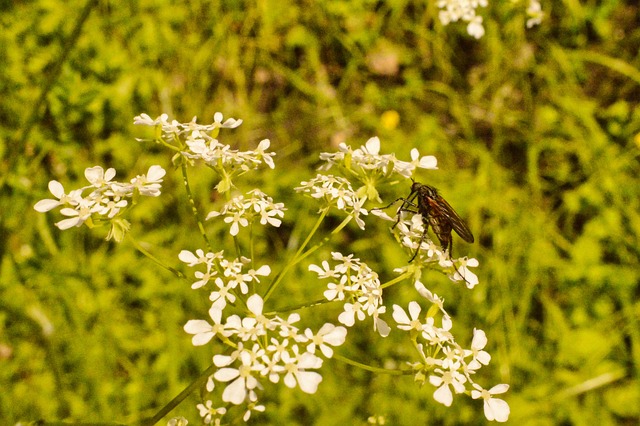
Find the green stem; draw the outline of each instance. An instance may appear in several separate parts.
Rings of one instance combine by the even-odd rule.
[[[329,235],[298,257],[294,259],[296,264],[303,260],[325,244],[330,241],[332,237],[341,231],[351,220],[353,216],[347,216]]]
[[[251,268],[255,269],[255,263],[254,259],[255,255],[254,250],[254,240],[253,236],[254,226],[253,227],[254,223],[252,220],[249,225],[249,247],[251,263]]]
[[[130,233],[127,233],[127,237],[128,239],[138,251],[157,264],[163,268],[169,271],[179,278],[186,279],[186,276],[181,272],[177,270],[172,267],[167,265],[161,261],[144,248]]]
[[[317,231],[320,225],[328,213],[330,207],[326,207],[328,208],[323,209],[319,217],[314,226],[307,237],[294,256],[293,259],[295,262],[303,251],[310,241],[312,237]]]
[[[263,315],[274,315],[282,313],[287,312],[295,311],[300,309],[307,308],[328,303],[332,302],[324,298],[311,302],[306,302],[296,305],[288,307],[283,308],[272,312],[266,313]]]
[[[183,181],[189,202],[192,209],[192,212],[196,220],[198,227],[206,245],[207,251],[211,252],[213,251],[211,245],[207,236],[199,213],[194,200],[188,179],[188,175],[186,165],[183,161],[181,165],[181,170],[183,178]]]
[[[367,365],[348,358],[334,352],[333,358],[341,361],[345,363],[362,369],[368,371],[381,374],[398,375],[398,376],[403,375],[411,374],[413,372],[410,370],[406,370],[388,369]]]
[[[144,419],[140,422],[140,426],[150,426],[154,425],[158,422],[170,412],[192,393],[196,389],[204,384],[210,375],[211,376],[216,370],[217,368],[213,363],[208,369],[203,372],[186,388],[152,417],[149,419]]]
[[[270,296],[279,284],[290,268],[296,264],[299,261],[298,258],[313,236],[326,216],[329,210],[328,207],[322,210],[321,214],[307,237],[293,257],[285,267],[280,272],[272,283],[271,283],[264,296],[263,299],[266,302]]]
[[[396,283],[402,281],[407,278],[414,273],[408,271],[387,282],[381,285],[382,286],[379,287],[383,289],[395,284]]]

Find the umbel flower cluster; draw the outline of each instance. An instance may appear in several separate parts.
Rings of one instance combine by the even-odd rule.
[[[453,22],[464,21],[467,25],[467,33],[477,39],[483,37],[485,33],[482,16],[477,13],[477,9],[480,7],[486,8],[489,4],[489,0],[437,0],[437,5],[439,9],[439,20],[445,26]],[[528,0],[526,12],[528,18],[526,22],[527,29],[541,23],[544,14],[539,0]],[[512,3],[517,4],[525,1],[519,0],[512,0]]]
[[[38,202],[34,207],[37,212],[47,212],[57,207],[61,207],[60,213],[68,218],[60,221],[55,224],[59,229],[64,230],[74,227],[79,227],[84,224],[90,227],[107,222],[111,224],[111,230],[106,238],[120,241],[129,228],[129,223],[121,218],[125,210],[133,206],[140,196],[158,197],[161,193],[161,185],[165,170],[157,164],[149,168],[147,174],[138,176],[132,179],[127,183],[112,181],[116,174],[115,169],[110,168],[105,171],[101,166],[88,167],[84,173],[89,185],[66,193],[62,184],[55,180],[50,181],[48,187],[55,199],[45,199]],[[88,194],[82,195],[89,190]]]
[[[465,394],[483,401],[484,416],[489,420],[507,421],[510,407],[496,396],[509,390],[506,383],[487,388],[475,381],[476,373],[491,360],[484,331],[475,328],[468,347],[456,341],[452,316],[446,311],[443,299],[425,287],[421,279],[424,270],[435,269],[445,273],[453,283],[464,283],[470,289],[478,284],[478,277],[469,269],[478,266],[477,259],[452,259],[451,254],[425,236],[425,222],[419,213],[399,212],[400,217],[391,217],[378,208],[381,200],[377,189],[394,182],[408,183],[417,169],[437,169],[437,162],[434,156],[422,156],[416,148],[411,151],[409,162],[398,159],[392,154],[382,154],[380,140],[375,137],[356,149],[343,142],[336,152],[322,152],[318,174],[300,183],[295,192],[309,199],[318,209],[317,220],[294,255],[271,256],[289,258],[277,264],[259,261],[260,253],[254,249],[255,227],[279,227],[287,219],[285,206],[257,188],[239,192],[239,177],[261,167],[271,171],[275,166],[269,140],[262,140],[255,150],[239,151],[219,140],[220,131],[237,128],[243,120],[228,119],[224,122],[222,113],[216,113],[212,124],[170,122],[165,114],[153,119],[145,114],[135,117],[134,123],[152,127],[155,137],[144,141],[162,145],[174,153],[173,162],[180,166],[189,197],[187,167],[204,164],[218,176],[217,192],[227,198],[206,215],[207,221],[219,221],[228,231],[230,243],[212,247],[201,223],[199,227],[203,232],[202,245],[181,249],[176,258],[192,271],[187,284],[208,300],[209,311],[197,313],[184,326],[195,347],[206,346],[212,352],[211,365],[202,375],[207,393],[197,407],[204,424],[221,424],[241,416],[244,422],[266,410],[265,396],[279,384],[313,395],[321,384],[323,362],[330,357],[354,366],[366,366],[340,355],[339,346],[348,343],[348,330],[358,322],[370,322],[372,328],[382,339],[393,333],[403,334],[413,350],[414,358],[402,360],[394,373],[411,375],[418,386],[429,385],[435,401],[449,407],[456,395]],[[127,184],[112,182],[116,171],[95,166],[85,172],[90,185],[67,193],[56,180],[48,184],[56,200],[41,200],[34,207],[43,213],[59,206],[64,219],[56,224],[62,230],[95,222],[122,223],[130,199],[136,200],[139,195],[158,196],[164,172],[159,166],[152,166],[147,174],[136,177]],[[332,238],[352,221],[363,231],[367,220],[396,220],[393,232],[400,246],[417,255],[411,263],[395,270],[396,275],[388,279],[380,275],[354,253],[331,252],[328,258],[318,257],[318,249],[329,244]],[[302,261],[309,275],[309,282],[317,282],[317,298],[277,313],[268,303],[277,291],[286,291],[288,272]],[[416,299],[403,306],[386,304],[384,290],[389,286],[410,281],[416,292]],[[305,326],[305,316],[322,303],[342,307],[319,328]],[[328,215],[342,219],[333,231],[323,238],[313,238]],[[365,367],[370,371],[390,372],[375,366]],[[173,419],[170,424],[184,424],[184,419]],[[128,226],[118,234],[120,241]]]

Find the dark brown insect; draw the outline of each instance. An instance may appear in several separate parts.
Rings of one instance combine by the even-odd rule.
[[[448,250],[449,256],[451,256],[452,250],[452,231],[454,231],[465,241],[469,243],[474,243],[474,238],[470,230],[466,224],[444,198],[440,196],[436,188],[414,181],[411,187],[411,192],[407,198],[398,198],[384,209],[401,200],[403,201],[402,205],[398,210],[398,219],[392,228],[394,228],[400,222],[400,213],[404,211],[421,214],[425,229],[419,244],[418,248],[409,262],[413,261],[417,255],[430,225],[441,245],[443,250]]]

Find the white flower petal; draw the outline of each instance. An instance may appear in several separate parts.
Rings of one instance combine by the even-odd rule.
[[[411,321],[410,320],[403,308],[398,305],[393,304],[393,313],[392,315],[395,321],[399,324],[407,324]]]
[[[58,206],[61,204],[58,200],[48,199],[44,199],[39,201],[34,205],[34,209],[39,212],[43,213],[49,211]]]
[[[49,182],[48,187],[50,191],[56,198],[60,199],[64,194],[64,189],[61,183],[55,180],[53,180]]]
[[[245,399],[247,392],[245,385],[245,380],[240,377],[227,386],[224,391],[222,395],[222,400],[226,402],[230,402],[236,405],[241,404]]]
[[[487,342],[487,338],[485,332],[482,330],[478,329],[474,329],[473,340],[472,338],[471,348],[477,350],[482,349],[486,346]]]
[[[412,320],[414,320],[418,318],[420,314],[421,310],[420,306],[417,302],[413,301],[412,300],[409,304],[409,311],[411,319]]]
[[[215,380],[223,382],[227,382],[232,380],[238,377],[239,375],[239,370],[232,368],[222,368],[220,369],[214,373],[214,376]],[[217,362],[216,365],[218,365]],[[243,386],[244,388],[244,383]]]
[[[185,324],[184,329],[188,334],[194,334],[206,332],[211,331],[211,325],[207,321],[203,320],[190,320]]]
[[[492,398],[485,401],[484,406],[484,413],[486,418],[491,421],[494,420],[498,422],[506,422],[508,419],[510,413],[510,409],[508,404],[504,400]]]
[[[322,380],[322,376],[316,372],[300,371],[297,376],[299,385],[301,390],[306,393],[311,394],[316,392],[319,384]]]
[[[250,311],[255,315],[260,315],[262,314],[263,304],[263,299],[257,294],[253,294],[247,301],[247,306]]]
[[[436,390],[433,395],[434,399],[439,402],[448,407],[451,406],[453,400],[453,396],[451,391],[447,385],[443,385]]]
[[[365,145],[366,151],[370,154],[376,155],[379,153],[380,149],[380,141],[378,137],[372,137],[367,141]]]
[[[192,266],[198,264],[199,261],[197,257],[191,252],[187,250],[182,250],[179,254],[179,260]]]

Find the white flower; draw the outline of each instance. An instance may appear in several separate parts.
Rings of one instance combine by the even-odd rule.
[[[223,178],[216,188],[221,192],[227,192],[232,186],[231,181],[233,177],[243,174],[258,167],[262,163],[267,164],[270,168],[274,168],[273,157],[276,153],[266,152],[271,142],[267,139],[261,141],[256,149],[252,151],[240,151],[232,149],[230,145],[225,145],[216,139],[220,128],[235,128],[241,124],[242,120],[229,119],[222,123],[223,116],[219,112],[214,115],[214,122],[210,125],[200,125],[195,122],[195,118],[189,123],[175,123],[171,132],[167,126],[163,125],[163,140],[172,141],[178,136],[182,137],[188,149],[181,154],[190,159],[202,159],[217,172]]]
[[[379,217],[384,220],[395,222],[398,219],[394,217],[391,217],[383,210],[377,208],[371,210],[372,215]]]
[[[444,308],[444,299],[440,298],[437,294],[433,293],[429,290],[418,280],[415,280],[414,286],[420,295],[424,297],[432,303],[436,305],[443,314],[442,322],[444,330],[450,330],[452,327],[452,323],[451,318]]]
[[[168,114],[163,114],[154,120],[146,113],[143,113],[138,116],[134,117],[134,125],[141,125],[154,126],[160,124],[166,123],[168,118]]]
[[[146,175],[140,175],[131,180],[131,184],[138,189],[141,195],[156,197],[160,195],[160,191],[162,179],[167,172],[159,165],[152,165],[149,169]]]
[[[485,332],[482,330],[474,328],[474,332],[470,350],[465,350],[465,356],[474,355],[470,363],[469,361],[468,368],[471,370],[475,370],[479,369],[483,365],[488,365],[491,359],[490,354],[483,350],[487,343],[487,338]]]
[[[293,313],[288,316],[286,320],[279,317],[277,317],[272,321],[278,324],[279,332],[281,337],[289,338],[293,338],[297,341],[306,341],[306,336],[298,334],[298,328],[292,324],[300,321],[300,315],[297,313]]]
[[[477,39],[481,38],[485,33],[484,28],[482,24],[482,20],[483,20],[481,16],[475,16],[469,23],[467,26],[467,33]]]
[[[94,187],[99,188],[109,185],[109,181],[115,177],[116,173],[115,168],[110,168],[105,172],[101,166],[96,166],[89,168],[85,169],[84,173],[86,178]]]
[[[416,167],[424,169],[428,169],[437,170],[437,161],[436,157],[431,155],[425,156],[420,157],[419,151],[415,148],[413,148],[410,153],[412,160],[412,164]]]
[[[345,303],[343,309],[345,310],[339,315],[338,320],[339,322],[349,327],[354,326],[356,315],[359,321],[365,320],[366,315],[360,302],[353,303]]]
[[[246,422],[250,419],[252,411],[260,412],[264,412],[265,410],[265,406],[260,404],[256,404],[255,402],[252,402],[248,405],[244,415],[243,416],[243,421]],[[253,390],[250,394],[250,395],[254,394]]]
[[[85,169],[85,176],[91,185],[71,191],[67,196],[62,185],[55,180],[49,181],[49,188],[51,192],[57,199],[43,199],[34,205],[35,211],[46,212],[58,206],[63,206],[59,213],[68,218],[55,223],[57,227],[62,230],[80,226],[86,222],[91,226],[95,223],[91,216],[104,216],[97,219],[101,221],[111,220],[111,229],[107,237],[108,240],[113,238],[119,241],[130,226],[126,220],[116,217],[123,209],[129,206],[129,202],[125,198],[133,196],[133,188],[137,185],[141,195],[158,196],[160,187],[161,178],[165,172],[160,166],[152,166],[149,170],[149,179],[143,175],[131,181],[136,184],[123,184],[112,180],[116,173],[114,168],[110,168],[105,171],[101,166],[95,166]],[[90,194],[83,197],[82,193],[89,189],[93,189]]]
[[[539,0],[530,0],[530,2],[526,12],[529,18],[526,22],[526,28],[530,28],[536,25],[540,24],[544,16],[544,12],[542,12],[541,4],[540,4]]]
[[[271,338],[271,344],[266,347],[267,351],[271,356],[272,361],[278,361],[282,359],[282,355],[288,351],[289,340],[285,338],[281,341],[275,338]],[[263,360],[267,360],[267,356],[263,356]],[[279,369],[278,369],[280,371],[284,371]],[[264,371],[262,374],[264,375]]]
[[[460,20],[468,22],[467,31],[470,35],[480,39],[484,33],[484,29],[482,26],[482,17],[475,14],[478,7],[487,7],[487,0],[438,0],[437,5],[440,9],[439,18],[443,25],[447,25],[451,22],[456,22]]]
[[[409,304],[409,308],[410,318],[406,313],[403,308],[398,305],[393,304],[393,316],[394,320],[398,323],[398,328],[404,330],[411,330],[422,331],[423,326],[420,321],[419,317],[421,310],[420,304],[412,300]]]
[[[331,278],[337,276],[337,271],[331,269],[329,264],[326,260],[322,262],[322,268],[316,265],[312,264],[308,267],[309,271],[315,272],[318,274],[318,278],[322,279],[325,278]]]
[[[454,391],[457,393],[461,393],[465,391],[464,383],[467,381],[466,377],[462,374],[455,370],[444,370],[437,368],[433,371],[439,375],[433,375],[428,378],[431,384],[438,387],[433,395],[435,400],[448,407],[451,406],[453,399],[453,395],[449,386],[453,387]],[[457,368],[459,365],[453,366]]]
[[[65,219],[60,221],[54,224],[61,230],[65,230],[75,226],[78,227],[82,225],[86,220],[90,218],[92,213],[92,209],[91,205],[87,203],[82,200],[81,204],[75,207],[77,209],[67,208],[60,209],[60,213],[65,216],[69,217],[69,219]]]
[[[420,157],[418,150],[414,148],[411,152],[412,162],[400,161],[392,154],[380,154],[381,143],[379,137],[372,137],[366,141],[365,145],[354,150],[343,142],[339,146],[339,151],[334,153],[322,153],[319,158],[326,162],[319,170],[329,170],[333,165],[337,165],[346,170],[366,186],[359,189],[367,194],[367,199],[379,200],[378,194],[373,183],[382,178],[389,178],[395,173],[407,178],[411,177],[416,167],[423,168],[435,169],[437,164],[435,157],[431,156]]]
[[[245,349],[239,354],[239,358],[241,365],[236,369],[228,367],[221,368],[214,374],[214,378],[218,381],[231,383],[227,385],[222,395],[222,400],[233,404],[238,405],[244,402],[249,391],[257,387],[259,384],[258,380],[254,377],[253,373],[263,370],[263,365],[259,363],[254,359],[257,352],[251,352]],[[214,357],[214,364],[217,358]]]
[[[454,281],[464,281],[467,288],[471,289],[479,283],[478,277],[468,267],[477,267],[479,264],[478,260],[474,258],[467,259],[465,258],[461,258],[456,261],[451,263],[455,270],[454,274],[450,278]],[[455,266],[456,262],[460,266]]]
[[[412,160],[411,162],[407,162],[398,160],[395,160],[394,167],[394,171],[406,178],[410,178],[416,168],[429,169],[437,170],[437,159],[433,156],[426,156],[420,157],[419,151],[415,148],[413,148],[410,153]]]
[[[324,356],[328,358],[331,358],[333,354],[333,349],[327,345],[338,346],[343,344],[345,340],[347,332],[346,328],[339,326],[337,327],[330,323],[325,323],[315,336],[310,329],[305,329],[305,334],[310,342],[306,349],[310,353],[315,354],[316,346],[319,347]]]
[[[100,215],[106,216],[109,218],[113,218],[119,213],[121,209],[126,207],[128,204],[127,200],[121,199],[118,197],[112,198],[104,197],[97,201],[94,209],[91,209]]]
[[[227,119],[223,124],[222,122],[223,118],[223,114],[220,112],[216,112],[214,115],[214,121],[213,125],[217,127],[224,128],[235,128],[241,125],[243,121],[244,120],[238,119],[238,120],[231,118]]]
[[[477,399],[482,398],[484,401],[484,414],[488,421],[507,422],[510,413],[510,409],[508,403],[501,399],[493,398],[493,395],[505,393],[509,389],[509,385],[505,384],[500,384],[495,386],[488,390],[483,389],[482,387],[474,383],[473,385],[475,389],[470,392],[473,399]]]
[[[248,271],[247,275],[253,279],[255,281],[259,283],[260,281],[258,277],[259,276],[268,276],[271,272],[271,268],[267,265],[263,265],[257,270],[252,269]]]
[[[455,370],[462,364],[464,352],[460,348],[456,346],[446,346],[442,348],[442,352],[444,356],[440,365],[445,369]]]
[[[257,189],[247,192],[248,198],[243,195],[235,197],[225,204],[220,211],[212,211],[207,215],[206,220],[225,214],[224,223],[231,223],[230,232],[232,236],[239,234],[240,226],[247,227],[254,219],[259,218],[260,224],[264,225],[269,224],[275,227],[279,227],[282,221],[278,218],[283,218],[285,209],[283,203],[274,203],[272,198]]]
[[[364,202],[353,189],[350,183],[347,179],[338,176],[317,174],[319,175],[307,182],[305,181],[301,182],[301,186],[295,188],[296,192],[301,192],[315,199],[322,199],[327,206],[334,207],[345,212],[353,217],[360,228],[364,230],[364,221],[361,220],[360,215],[367,215],[368,211],[362,207]]]
[[[273,383],[278,383],[280,379],[280,376],[285,370],[284,366],[280,364],[281,355],[284,350],[279,349],[285,346],[284,345],[288,344],[288,340],[284,339],[286,340],[280,344],[276,339],[272,339],[272,342],[275,341],[275,344],[267,346],[267,351],[271,352],[276,347],[279,352],[274,352],[269,354],[272,356],[265,355],[261,358],[265,368],[262,369],[260,374],[267,377]]]
[[[223,416],[226,412],[226,408],[222,407],[214,408],[211,400],[207,400],[205,404],[197,404],[196,408],[197,407],[199,411],[200,416],[203,417],[203,422],[206,424],[210,424],[214,417]],[[183,424],[186,425],[186,423]]]
[[[216,334],[229,335],[221,321],[222,311],[213,305],[208,312],[213,321],[213,325],[210,325],[206,320],[190,320],[185,324],[184,329],[188,334],[193,334],[192,343],[195,346],[200,346],[209,342]]]
[[[296,382],[303,392],[311,394],[315,393],[319,384],[322,380],[322,376],[315,372],[306,370],[320,368],[322,364],[322,359],[308,352],[298,354],[298,346],[293,346],[293,356],[287,352],[282,354],[282,360],[284,363],[286,373],[284,378],[284,382],[287,387],[291,388],[296,387]]]
[[[48,199],[44,199],[37,202],[34,206],[35,210],[42,213],[49,211],[60,205],[68,205],[75,206],[79,204],[82,198],[81,195],[82,191],[81,189],[72,191],[68,194],[65,194],[63,186],[57,181],[53,180],[49,182],[48,187],[50,191],[58,200]]]
[[[265,139],[260,142],[258,146],[254,152],[257,157],[262,159],[265,164],[273,170],[275,166],[272,158],[276,154],[272,152],[264,152],[270,147],[270,141],[267,139]]]
[[[263,300],[258,294],[254,294],[247,299],[247,306],[251,316],[241,318],[236,315],[227,318],[227,322],[226,327],[235,331],[239,338],[245,341],[250,340],[255,341],[261,336],[266,335],[267,331],[277,328],[277,321],[272,320],[262,314],[263,304]]]
[[[205,264],[209,266],[213,266],[214,260],[223,258],[224,251],[216,252],[217,253],[209,252],[205,254],[202,249],[197,249],[194,255],[191,251],[185,250],[181,251],[178,256],[181,261],[192,267],[199,264]]]
[[[342,275],[340,278],[339,283],[328,283],[328,289],[323,293],[327,300],[332,300],[336,299],[340,301],[345,299],[345,291],[351,291],[353,287],[345,285],[347,283],[348,277],[347,275]]]
[[[227,300],[230,303],[235,303],[236,297],[232,291],[235,286],[228,282],[226,283],[219,277],[215,279],[215,283],[219,290],[212,291],[210,295],[209,300],[213,302],[213,306],[218,309],[223,310],[226,306]]]
[[[195,254],[187,250],[183,250],[179,253],[178,258],[183,262],[188,264],[188,266],[192,267],[196,265],[204,262],[204,251],[201,249],[197,249]]]
[[[339,322],[349,327],[354,325],[356,317],[361,321],[368,316],[373,318],[374,329],[384,337],[389,334],[390,328],[385,321],[378,316],[386,311],[383,304],[381,284],[377,274],[367,265],[351,255],[345,256],[338,252],[332,252],[332,258],[339,262],[332,270],[327,262],[323,262],[323,269],[315,265],[311,265],[309,269],[319,274],[319,278],[328,277],[337,279],[339,283],[333,282],[329,283],[324,295],[328,300],[343,300],[350,294],[350,302],[344,304],[344,310],[338,317]]]

